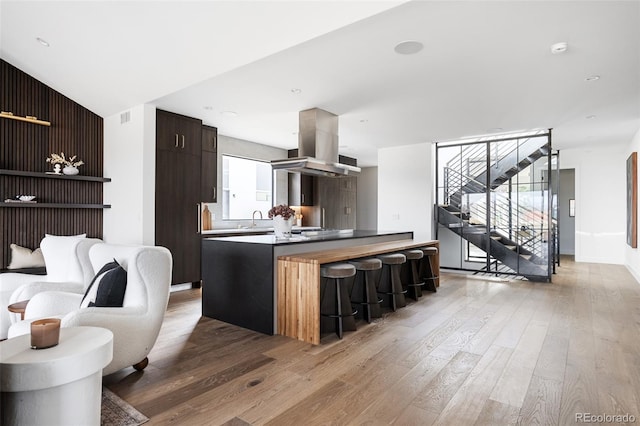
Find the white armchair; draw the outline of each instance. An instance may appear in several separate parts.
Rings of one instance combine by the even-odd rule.
[[[20,316],[16,314],[10,314],[7,309],[8,305],[21,301],[30,299],[36,294],[43,291],[54,290],[83,293],[93,277],[93,271],[88,254],[90,247],[102,241],[101,239],[58,236],[46,236],[40,243],[48,275],[37,275],[17,273],[12,272],[0,274],[0,339],[7,339],[7,332],[10,325],[20,320]]]
[[[103,376],[129,366],[141,370],[148,364],[147,356],[155,343],[160,330],[168,302],[171,278],[172,260],[170,252],[165,247],[135,246],[126,246],[101,243],[90,248],[89,255],[93,269],[97,271],[114,259],[127,271],[127,283],[123,307],[92,307],[80,308],[83,294],[54,291],[40,292],[30,300],[25,311],[25,320],[13,324],[8,333],[10,338],[30,332],[30,323],[35,319],[54,316],[62,319],[61,327],[82,326],[95,326],[107,328],[113,332],[114,338],[113,360],[103,371]]]

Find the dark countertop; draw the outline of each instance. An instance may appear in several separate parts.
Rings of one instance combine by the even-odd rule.
[[[285,245],[311,243],[317,242],[342,240],[372,237],[390,235],[401,235],[409,233],[411,231],[388,231],[356,230],[350,231],[344,230],[340,231],[336,230],[320,232],[316,236],[311,232],[299,235],[295,234],[289,239],[276,239],[275,235],[248,235],[212,238],[203,238],[203,241],[218,241],[257,244],[272,245],[276,246]]]

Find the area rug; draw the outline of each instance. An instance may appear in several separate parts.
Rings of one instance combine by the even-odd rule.
[[[102,387],[101,426],[136,426],[147,422],[150,419],[141,413],[132,406],[105,387]]]

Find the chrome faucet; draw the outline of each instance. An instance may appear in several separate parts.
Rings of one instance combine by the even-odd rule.
[[[263,217],[262,212],[258,210],[254,210],[252,214],[252,223],[251,227],[254,228],[256,227],[255,218],[255,214],[258,213],[259,213],[260,218],[262,221]]]

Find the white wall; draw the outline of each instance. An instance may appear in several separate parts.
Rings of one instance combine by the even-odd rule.
[[[640,247],[635,249],[626,244],[625,245],[625,263],[628,268],[635,277],[638,282],[640,282]],[[625,159],[633,152],[638,152],[640,155],[640,130],[638,130],[625,153]],[[640,216],[640,197],[638,197],[638,205],[637,210]],[[640,169],[638,172],[638,178],[639,182],[637,184],[640,192]],[[638,219],[640,225],[640,217]]]
[[[575,232],[575,261],[582,262],[625,264],[626,228],[626,151],[624,147],[612,147],[569,149],[560,151],[560,169],[575,168],[575,196],[576,201]]]
[[[433,161],[434,156],[432,144],[428,143],[380,149],[378,153],[378,231],[413,231],[416,239],[432,239],[434,170]]]
[[[376,230],[378,223],[378,167],[367,167],[362,169],[357,178],[357,192],[356,219],[357,229],[370,230]]]
[[[150,105],[140,105],[128,110],[131,120],[121,124],[121,113],[104,119],[104,175],[113,181],[104,184],[104,202],[111,205],[110,209],[104,209],[104,241],[120,244],[154,244],[155,232],[155,107]]]

